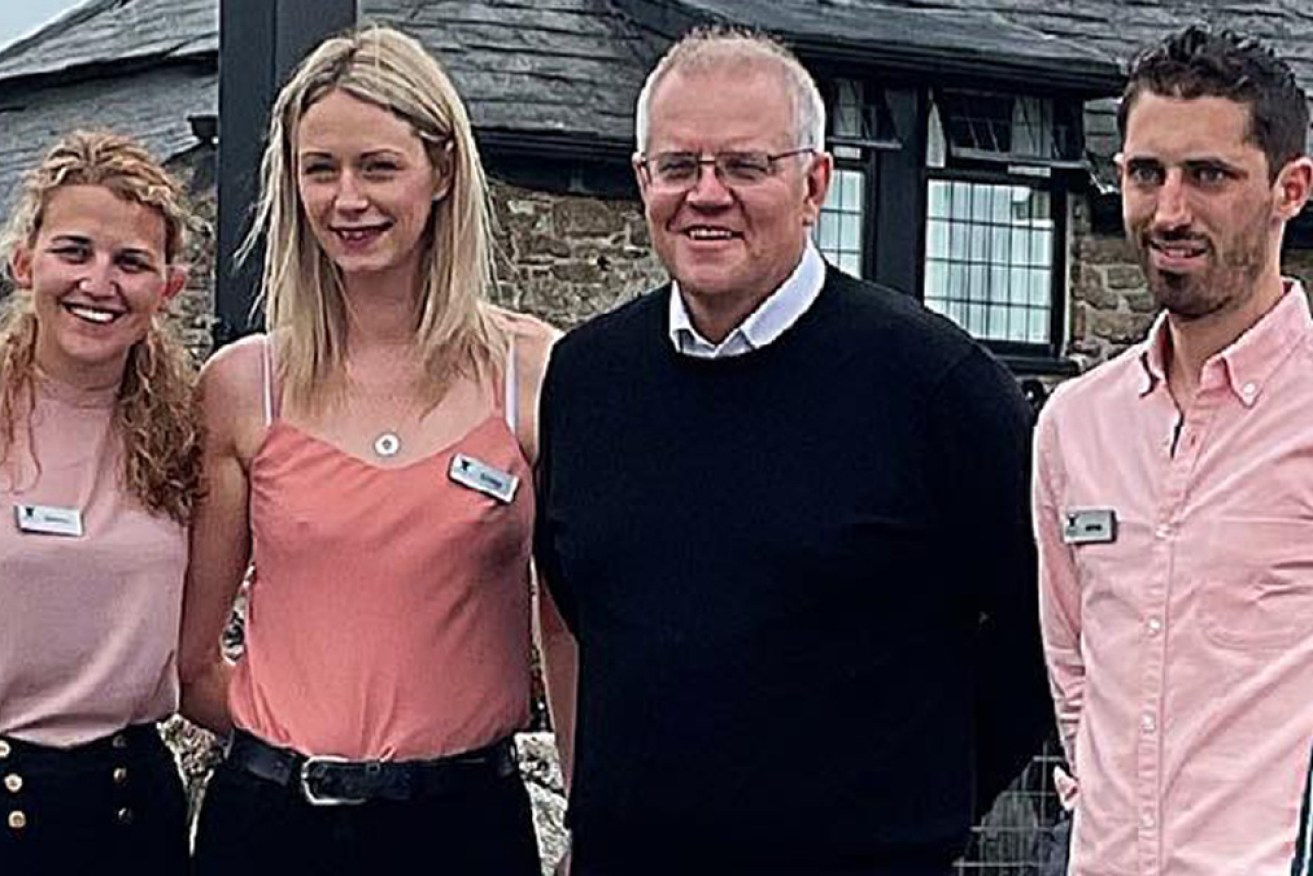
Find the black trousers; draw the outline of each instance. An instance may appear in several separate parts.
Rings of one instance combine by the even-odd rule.
[[[286,876],[290,873],[338,874],[425,873],[467,876],[540,876],[541,872],[528,795],[517,774],[499,778],[490,773],[485,781],[449,794],[438,794],[405,802],[375,801],[355,805],[314,806],[305,801],[296,782],[286,787],[258,777],[225,762],[217,767],[206,789],[199,818],[193,864],[195,876]]]
[[[134,874],[138,876],[181,876],[187,872],[186,804],[183,786],[173,756],[163,744],[154,725],[140,725],[69,750],[40,746],[6,737],[0,739],[0,874],[30,876],[65,876],[69,874]]]

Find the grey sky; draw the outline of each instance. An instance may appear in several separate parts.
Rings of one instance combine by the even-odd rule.
[[[5,47],[16,39],[31,32],[64,12],[80,4],[83,0],[0,0],[0,48]]]

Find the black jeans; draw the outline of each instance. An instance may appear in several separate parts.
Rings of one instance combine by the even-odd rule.
[[[0,762],[0,874],[31,876],[65,876],[69,874],[129,873],[141,876],[181,876],[187,872],[186,804],[184,790],[173,756],[163,744],[154,725],[139,725],[96,741],[69,749],[50,748],[3,737]]]
[[[206,789],[198,822],[193,872],[198,876],[286,876],[290,873],[339,874],[424,873],[478,876],[537,876],[541,873],[528,796],[518,774],[499,778],[490,773],[486,781],[462,788],[460,793],[440,794],[403,802],[380,800],[353,805],[313,806],[304,799],[296,782],[285,787],[223,762],[215,770]]]

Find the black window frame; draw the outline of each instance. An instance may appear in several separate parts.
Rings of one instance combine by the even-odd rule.
[[[1061,355],[1067,339],[1070,289],[1070,212],[1073,195],[1087,190],[1089,172],[1084,156],[1083,96],[1032,89],[1009,83],[932,81],[816,59],[809,64],[819,83],[829,111],[833,105],[836,79],[857,80],[881,94],[895,130],[892,137],[861,141],[827,134],[827,147],[832,153],[837,145],[862,147],[861,158],[835,157],[835,167],[866,171],[867,181],[864,203],[862,277],[890,286],[924,303],[929,183],[934,179],[1041,188],[1048,192],[1052,225],[1048,338],[1040,343],[976,338],[1019,374],[1072,374],[1075,366]],[[975,90],[1004,96],[1036,98],[1052,102],[1054,115],[1068,125],[1066,153],[1056,157],[1010,154],[990,155],[961,150],[947,157],[944,168],[931,168],[927,159],[931,104],[944,89]]]

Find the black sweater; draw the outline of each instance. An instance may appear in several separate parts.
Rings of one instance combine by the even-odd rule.
[[[1029,411],[1007,372],[962,332],[907,298],[831,271],[814,306],[774,344],[739,357],[708,361],[679,356],[665,333],[669,288],[641,298],[568,334],[553,354],[544,392],[537,548],[538,561],[580,649],[576,762],[571,809],[577,873],[697,872],[900,873],[950,860],[962,850],[977,789],[986,804],[1034,751],[1051,723],[1038,641],[1034,558],[1027,507]]]

